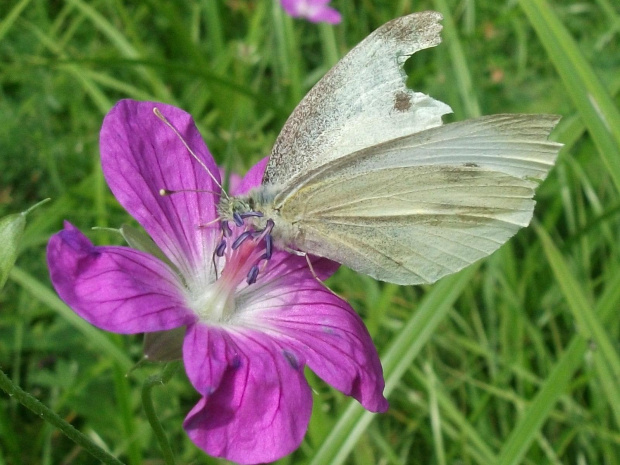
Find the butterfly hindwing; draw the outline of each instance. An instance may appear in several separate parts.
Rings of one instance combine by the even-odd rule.
[[[459,270],[496,250],[521,228],[530,223],[535,203],[533,199],[535,189],[551,167],[561,145],[546,140],[558,118],[546,115],[496,115],[438,127],[370,148],[330,163],[306,175],[307,181],[276,198],[276,202],[283,220],[297,226],[302,240],[296,245],[302,250],[332,259],[375,278],[401,284],[431,283],[445,275]]]

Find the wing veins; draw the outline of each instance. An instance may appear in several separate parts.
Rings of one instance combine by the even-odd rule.
[[[417,271],[405,265],[405,263],[396,260],[385,253],[385,252],[371,244],[363,242],[354,236],[352,237],[348,237],[347,243],[339,238],[330,238],[338,242],[346,249],[350,248],[350,244],[353,243],[359,246],[360,242],[365,247],[372,250],[385,258],[396,266],[404,268],[419,278],[424,282],[431,282],[432,280],[422,275]],[[364,258],[372,262],[379,267],[383,268],[382,264],[370,256],[365,255]],[[415,255],[424,258],[420,253],[414,251],[413,255]],[[449,271],[452,271],[442,264],[441,267]]]
[[[405,146],[405,150],[415,152],[416,150],[423,151],[431,147],[437,148],[448,142],[476,139],[469,132],[465,132],[464,128],[470,129],[476,126],[481,126],[479,132],[486,131],[494,131],[498,141],[522,152],[531,152],[530,145],[536,145],[549,148],[547,150],[541,149],[541,159],[547,154],[552,159],[561,145],[546,140],[546,136],[558,118],[548,115],[537,115],[540,129],[536,131],[537,126],[526,127],[531,134],[524,133],[523,138],[516,141],[510,139],[511,133],[505,134],[497,134],[498,120],[506,119],[506,124],[523,124],[532,119],[532,115],[493,115],[493,116],[435,127],[419,132],[403,136],[348,154],[319,166],[304,173],[303,179],[296,177],[289,180],[286,186],[276,198],[276,202],[280,207],[292,193],[299,190],[323,177],[329,178],[332,172],[341,172],[347,168],[359,163],[364,163],[377,156],[388,158],[385,154],[396,153],[404,151],[400,143],[414,142]],[[511,156],[505,156],[509,160],[523,161],[523,165],[518,163],[512,166],[517,170],[540,172],[541,180],[549,169],[539,169],[536,165],[544,165],[544,161],[538,160],[531,161],[526,158]],[[421,163],[418,158],[406,161],[411,166],[428,166],[429,164]],[[488,163],[494,165],[507,167],[503,155],[500,163]],[[459,146],[459,150],[464,150],[462,141]],[[498,156],[487,156],[497,161]],[[481,150],[474,147],[466,150]],[[526,175],[514,176],[523,179]],[[466,157],[459,157],[466,163]],[[435,157],[432,164],[437,165]],[[449,149],[456,149],[451,144]],[[478,137],[489,137],[482,135]]]
[[[424,282],[433,282],[434,279],[422,275],[419,270],[414,270],[403,261],[399,261],[391,257],[381,250],[368,242],[362,241],[354,234],[347,234],[347,240],[346,242],[338,238],[334,238],[330,237],[331,240],[335,239],[346,249],[348,244],[355,243],[359,248],[360,244],[364,247],[372,250],[384,257],[394,264],[407,270],[417,276],[423,279]],[[459,260],[464,267],[483,257],[489,255],[488,251],[454,239],[444,236],[435,234],[435,237],[469,249],[478,252],[481,256],[474,260],[469,259],[455,254],[454,251],[448,251],[444,248],[441,248],[430,243],[426,243],[424,247],[433,249],[441,253],[439,255],[449,256]],[[409,252],[408,257],[418,257],[422,259],[421,261],[428,261],[450,273],[456,270],[440,262],[428,258],[421,252],[405,243],[399,243]],[[364,258],[382,267],[380,263],[368,256],[364,256]],[[498,241],[488,238],[485,238],[500,246],[506,241]],[[390,236],[383,235],[385,238]]]
[[[376,222],[388,223],[392,219],[397,219],[401,221],[411,218],[427,216],[445,217],[448,218],[458,216],[459,218],[476,219],[481,219],[489,222],[515,226],[522,227],[521,224],[495,217],[490,217],[482,215],[464,214],[445,213],[445,214],[435,213],[431,215],[427,214],[408,214],[400,216],[393,215],[382,217],[362,217],[359,215],[352,216],[352,218],[358,218],[362,219],[367,218],[371,218]],[[330,223],[335,225],[350,226],[354,226],[362,228],[381,228],[381,224],[374,225],[368,224],[360,224],[352,222],[343,221],[342,219],[348,217],[332,217],[314,218],[305,217],[304,223]],[[518,210],[525,212],[530,210]],[[442,229],[441,227],[437,227],[437,229]],[[340,218],[337,222],[336,218]]]
[[[424,187],[421,185],[402,192],[380,194],[376,192],[386,189],[384,185],[379,185],[363,197],[355,198],[326,208],[324,207],[304,211],[306,215],[319,214],[326,212],[335,211],[358,204],[375,200],[395,199],[405,202],[413,202],[412,200],[401,196],[410,194],[430,192],[440,190],[444,190],[446,187],[438,184]],[[515,184],[502,184],[500,189],[509,188],[513,188],[527,190],[523,195],[518,195],[484,194],[484,198],[491,199],[531,199],[533,195],[533,189],[523,185],[523,179],[509,176],[515,180]],[[474,185],[462,182],[454,182],[450,184],[450,188],[475,189],[482,189],[489,188],[497,190],[500,186],[492,183]],[[318,195],[322,194],[325,189],[329,189],[331,185],[326,184],[318,187],[306,197],[306,206]],[[420,202],[421,204],[434,205],[451,205],[447,202],[431,202],[426,200]],[[357,173],[346,180],[350,182],[357,178],[368,175],[365,173]],[[470,205],[465,205],[451,204],[458,208],[476,208]]]

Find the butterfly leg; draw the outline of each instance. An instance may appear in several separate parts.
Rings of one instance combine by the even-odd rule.
[[[308,254],[305,252],[285,247],[284,250],[294,255],[301,256],[305,257],[306,261],[311,272],[314,278],[324,287],[331,292],[334,296],[341,297],[337,294],[322,281],[318,276],[315,271]]]

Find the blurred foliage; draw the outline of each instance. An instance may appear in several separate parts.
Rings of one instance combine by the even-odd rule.
[[[453,106],[455,121],[480,114],[507,112],[559,113],[565,117],[553,136],[566,144],[557,165],[537,194],[536,229],[524,230],[469,275],[426,287],[400,287],[378,282],[342,268],[329,282],[365,319],[384,360],[392,407],[386,415],[366,416],[347,398],[309,374],[315,394],[315,409],[306,442],[283,463],[319,463],[320,458],[357,464],[462,463],[620,463],[619,373],[615,372],[619,335],[617,281],[619,274],[618,193],[613,164],[620,154],[600,151],[602,136],[612,141],[619,128],[603,126],[617,109],[620,84],[620,9],[612,0],[546,2],[538,0],[333,1],[345,19],[336,28],[287,18],[275,1],[211,0],[188,2],[101,0],[11,0],[3,3],[0,32],[0,216],[20,212],[47,196],[54,200],[29,215],[17,263],[0,298],[0,366],[15,381],[126,463],[161,464],[161,455],[140,407],[141,381],[161,369],[154,364],[126,374],[141,357],[141,337],[109,335],[76,321],[51,290],[45,263],[45,244],[66,218],[83,229],[97,243],[121,242],[121,238],[91,226],[118,226],[131,220],[110,194],[102,178],[98,156],[98,131],[104,114],[120,98],[151,99],[176,105],[192,113],[215,159],[227,169],[241,173],[267,154],[285,120],[308,89],[349,49],[384,21],[415,11],[434,9],[444,13],[444,44],[419,53],[406,63],[411,86]],[[5,395],[0,398],[0,464],[93,464],[90,457]],[[182,373],[154,392],[155,404],[180,463],[219,463],[191,445],[180,425],[198,397]],[[404,335],[416,335],[409,348],[395,354],[394,342]],[[586,71],[574,88],[561,69]],[[576,44],[562,53],[563,30]],[[597,118],[584,113],[589,100]],[[397,361],[413,359],[399,372]],[[449,283],[459,290],[452,301]],[[606,94],[589,93],[601,85]]]

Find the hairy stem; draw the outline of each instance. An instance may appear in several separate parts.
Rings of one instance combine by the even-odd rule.
[[[70,439],[80,446],[87,452],[105,464],[116,465],[123,465],[123,463],[94,443],[86,436],[73,427],[72,425],[64,420],[57,414],[33,396],[13,383],[7,375],[0,369],[0,389],[4,390],[8,395],[14,398],[20,403],[45,421],[51,424],[59,430]]]

